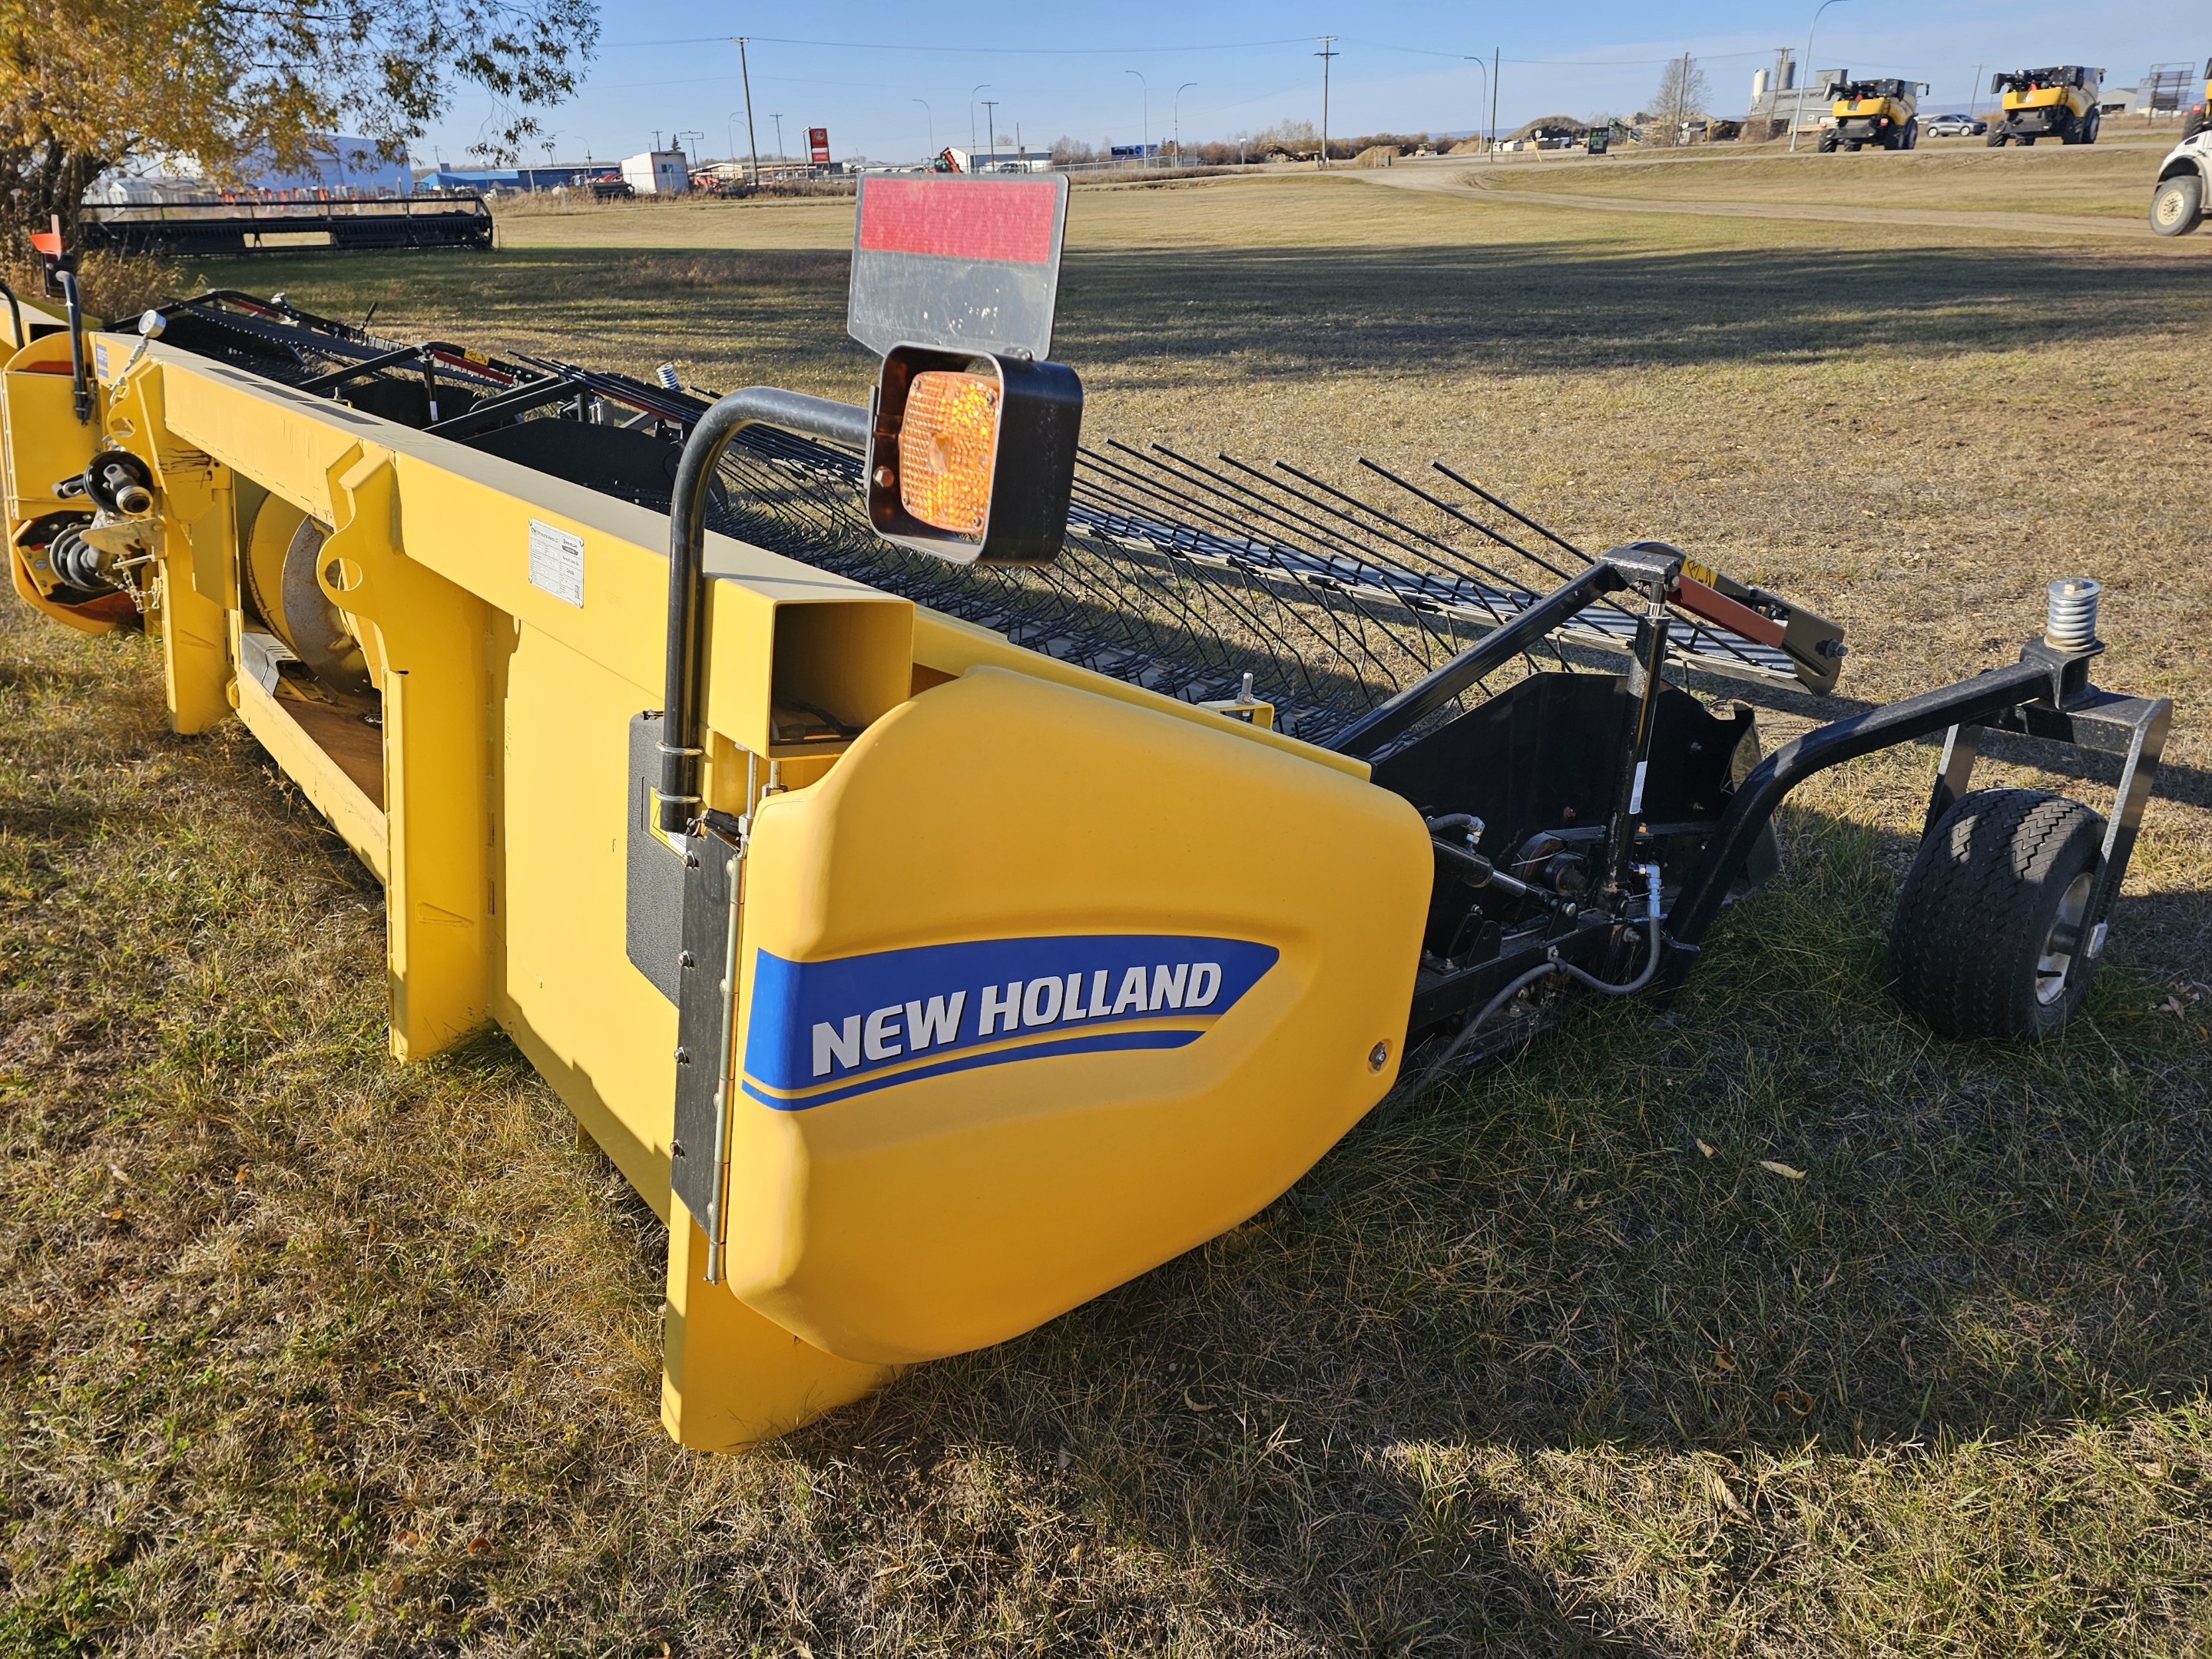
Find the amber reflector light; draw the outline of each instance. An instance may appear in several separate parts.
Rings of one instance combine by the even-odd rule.
[[[906,511],[927,526],[958,535],[980,537],[986,527],[1000,418],[1000,392],[994,377],[961,372],[930,371],[916,374],[908,386],[898,441],[900,500]]]

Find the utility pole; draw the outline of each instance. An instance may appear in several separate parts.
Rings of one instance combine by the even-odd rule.
[[[750,94],[749,70],[746,53],[747,37],[737,37],[738,43],[740,46],[741,70],[744,106],[747,122],[751,184],[754,190],[759,189],[759,173],[757,137]]]
[[[1148,165],[1146,152],[1149,148],[1149,113],[1148,109],[1149,90],[1148,82],[1141,71],[1128,70],[1124,71],[1138,77],[1143,90],[1140,109],[1140,142],[1138,159],[1140,168]]]
[[[1972,80],[1970,84],[1970,91],[1966,114],[1969,120],[1975,118],[1978,99],[1982,71],[1986,64],[1978,64],[1975,69]]]
[[[781,130],[781,112],[771,112],[770,118],[775,127],[776,160],[780,165],[784,158],[784,149]]]
[[[995,145],[995,108],[998,102],[1003,100],[981,100],[987,114],[986,136],[988,148],[986,153],[989,159],[989,165],[995,167],[997,162]]]
[[[1322,49],[1314,55],[1322,59],[1324,67],[1324,87],[1321,151],[1317,168],[1326,170],[1328,161],[1329,76],[1331,60],[1339,54],[1334,49],[1334,36],[1319,37]]]
[[[1502,60],[1502,48],[1493,47],[1493,64],[1490,78],[1490,88],[1492,105],[1490,127],[1490,149],[1493,155],[1497,145],[1498,71]]]

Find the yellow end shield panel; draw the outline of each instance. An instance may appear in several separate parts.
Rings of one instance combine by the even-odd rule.
[[[732,1127],[729,1285],[744,1301],[817,1346],[850,1358],[896,1363],[968,1350],[1015,1335],[1232,1226],[1278,1196],[1381,1096],[1395,1076],[1433,871],[1426,828],[1397,796],[1243,738],[1005,671],[981,669],[921,695],[874,724],[820,784],[766,801],[757,813],[746,874],[742,1083]]]

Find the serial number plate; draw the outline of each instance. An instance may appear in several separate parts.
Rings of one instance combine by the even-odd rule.
[[[528,579],[531,585],[580,609],[584,604],[584,544],[582,537],[534,520],[529,521]]]

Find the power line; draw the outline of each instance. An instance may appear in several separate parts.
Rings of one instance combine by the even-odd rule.
[[[902,53],[927,52],[965,55],[1044,56],[1098,56],[1237,51],[1270,46],[1303,44],[1310,36],[1174,46],[1019,47],[887,43],[759,36],[749,36],[750,41],[849,50],[885,51]],[[725,43],[731,38],[716,36],[599,43],[599,51]]]

